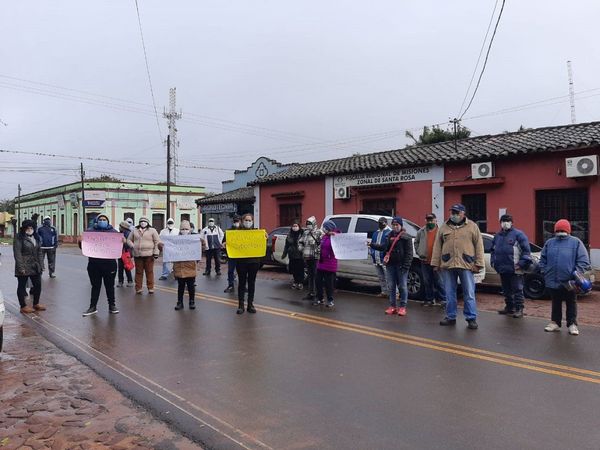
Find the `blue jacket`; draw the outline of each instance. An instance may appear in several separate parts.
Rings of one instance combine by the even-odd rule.
[[[391,230],[388,226],[382,230],[377,230],[373,233],[371,242],[375,244],[379,244],[383,245],[387,242],[387,238]],[[373,263],[383,265],[383,259],[385,255],[385,251],[378,251],[373,248],[369,248],[370,255]]]
[[[540,269],[544,275],[546,287],[553,289],[557,289],[564,283],[572,279],[574,271],[584,272],[590,269],[590,260],[586,249],[584,245],[578,238],[572,236],[568,236],[563,238],[556,237],[548,240],[543,247],[539,264]]]
[[[510,274],[514,273],[523,274],[523,269],[527,269],[532,262],[530,246],[527,236],[520,230],[512,228],[507,231],[503,230],[496,234],[493,239],[491,251],[491,266],[500,274]]]
[[[43,225],[43,226],[37,228],[37,233],[41,240],[41,248],[56,248],[58,245],[58,234],[55,228],[52,226]]]

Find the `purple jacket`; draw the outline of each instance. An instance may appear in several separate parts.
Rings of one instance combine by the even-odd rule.
[[[337,272],[338,261],[335,256],[332,248],[330,236],[328,235],[324,235],[321,240],[320,247],[320,258],[317,265],[317,269],[322,271],[329,272]]]

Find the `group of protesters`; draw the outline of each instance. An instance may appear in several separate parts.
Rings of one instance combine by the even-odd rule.
[[[418,256],[425,297],[423,306],[445,305],[445,316],[439,323],[443,326],[454,326],[457,318],[457,290],[459,280],[462,289],[464,306],[463,313],[469,329],[478,329],[475,292],[475,275],[485,268],[483,239],[478,225],[467,217],[465,208],[461,203],[451,206],[449,218],[439,226],[434,213],[426,214],[426,223],[414,238],[407,233],[402,217],[379,218],[377,229],[367,243],[370,258],[381,287],[380,296],[390,299],[385,315],[407,316],[408,278],[413,262],[413,255]],[[500,231],[495,234],[491,250],[491,265],[500,275],[505,305],[498,313],[516,318],[524,317],[524,273],[538,271],[543,274],[546,287],[552,299],[551,321],[544,329],[549,332],[560,330],[562,323],[562,302],[566,303],[566,324],[571,335],[578,335],[576,301],[579,283],[586,281],[582,275],[590,270],[590,260],[584,244],[571,234],[571,226],[567,219],[556,221],[553,237],[544,244],[539,261],[532,258],[529,241],[524,232],[514,227],[512,215],[505,214],[500,217]],[[104,283],[110,313],[118,314],[115,298],[115,279],[118,275],[118,287],[134,285],[136,294],[142,294],[145,275],[148,294],[154,294],[154,261],[158,258],[163,247],[162,237],[195,234],[194,227],[188,220],[182,220],[178,229],[173,219],[169,218],[165,229],[158,233],[146,217],[141,217],[136,226],[130,218],[121,222],[118,231],[112,227],[106,214],[99,214],[87,231],[122,233],[122,256],[118,260],[89,257],[87,270],[91,285],[90,306],[82,315],[87,316],[95,314],[101,289]],[[292,222],[281,257],[288,258],[288,266],[293,278],[292,289],[302,290],[307,281],[307,292],[303,299],[311,301],[314,306],[334,307],[334,292],[338,262],[332,244],[332,237],[339,232],[334,220],[326,220],[318,228],[316,217],[310,216],[303,225],[299,219]],[[17,296],[23,313],[46,310],[46,306],[40,303],[42,271],[47,257],[50,277],[55,278],[55,259],[58,236],[49,217],[45,217],[42,226],[38,228],[36,219],[23,221],[14,242],[15,274],[18,280]],[[229,258],[226,293],[234,293],[236,273],[238,280],[238,314],[257,312],[254,305],[256,278],[260,265],[260,257]],[[189,297],[189,309],[195,309],[195,293],[197,261],[163,262],[161,279],[167,279],[172,274],[178,282],[178,292],[175,310],[181,310],[186,289]],[[200,233],[200,243],[206,256],[205,276],[210,276],[213,260],[216,276],[221,275],[220,264],[221,251],[227,248],[226,235],[211,217]],[[232,231],[255,229],[252,214],[233,217]],[[32,308],[26,304],[28,281],[31,285]],[[131,272],[135,267],[135,283]]]

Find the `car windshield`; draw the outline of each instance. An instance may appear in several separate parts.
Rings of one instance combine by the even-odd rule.
[[[403,219],[403,227],[406,231],[408,235],[415,238],[419,229],[418,225],[417,225],[409,220],[405,219]]]

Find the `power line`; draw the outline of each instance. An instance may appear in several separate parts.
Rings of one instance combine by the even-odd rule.
[[[474,67],[472,75],[466,92],[459,110],[459,116],[465,104],[477,71],[485,46],[493,20],[498,3],[499,0],[496,0],[494,6],[483,41],[480,50],[475,67]]]
[[[154,113],[161,143],[164,141],[161,130],[160,126],[159,119],[152,82],[147,54],[141,21],[138,3],[138,1],[134,0],[137,16],[140,34],[144,57],[147,75],[148,78]]]
[[[474,90],[471,98],[467,106],[458,119],[461,120],[469,109],[476,95],[480,85],[481,80],[486,68],[489,56],[491,49],[498,27],[504,8],[506,0],[502,0],[502,4],[494,29],[492,36],[491,36],[486,55],[481,71]]]

